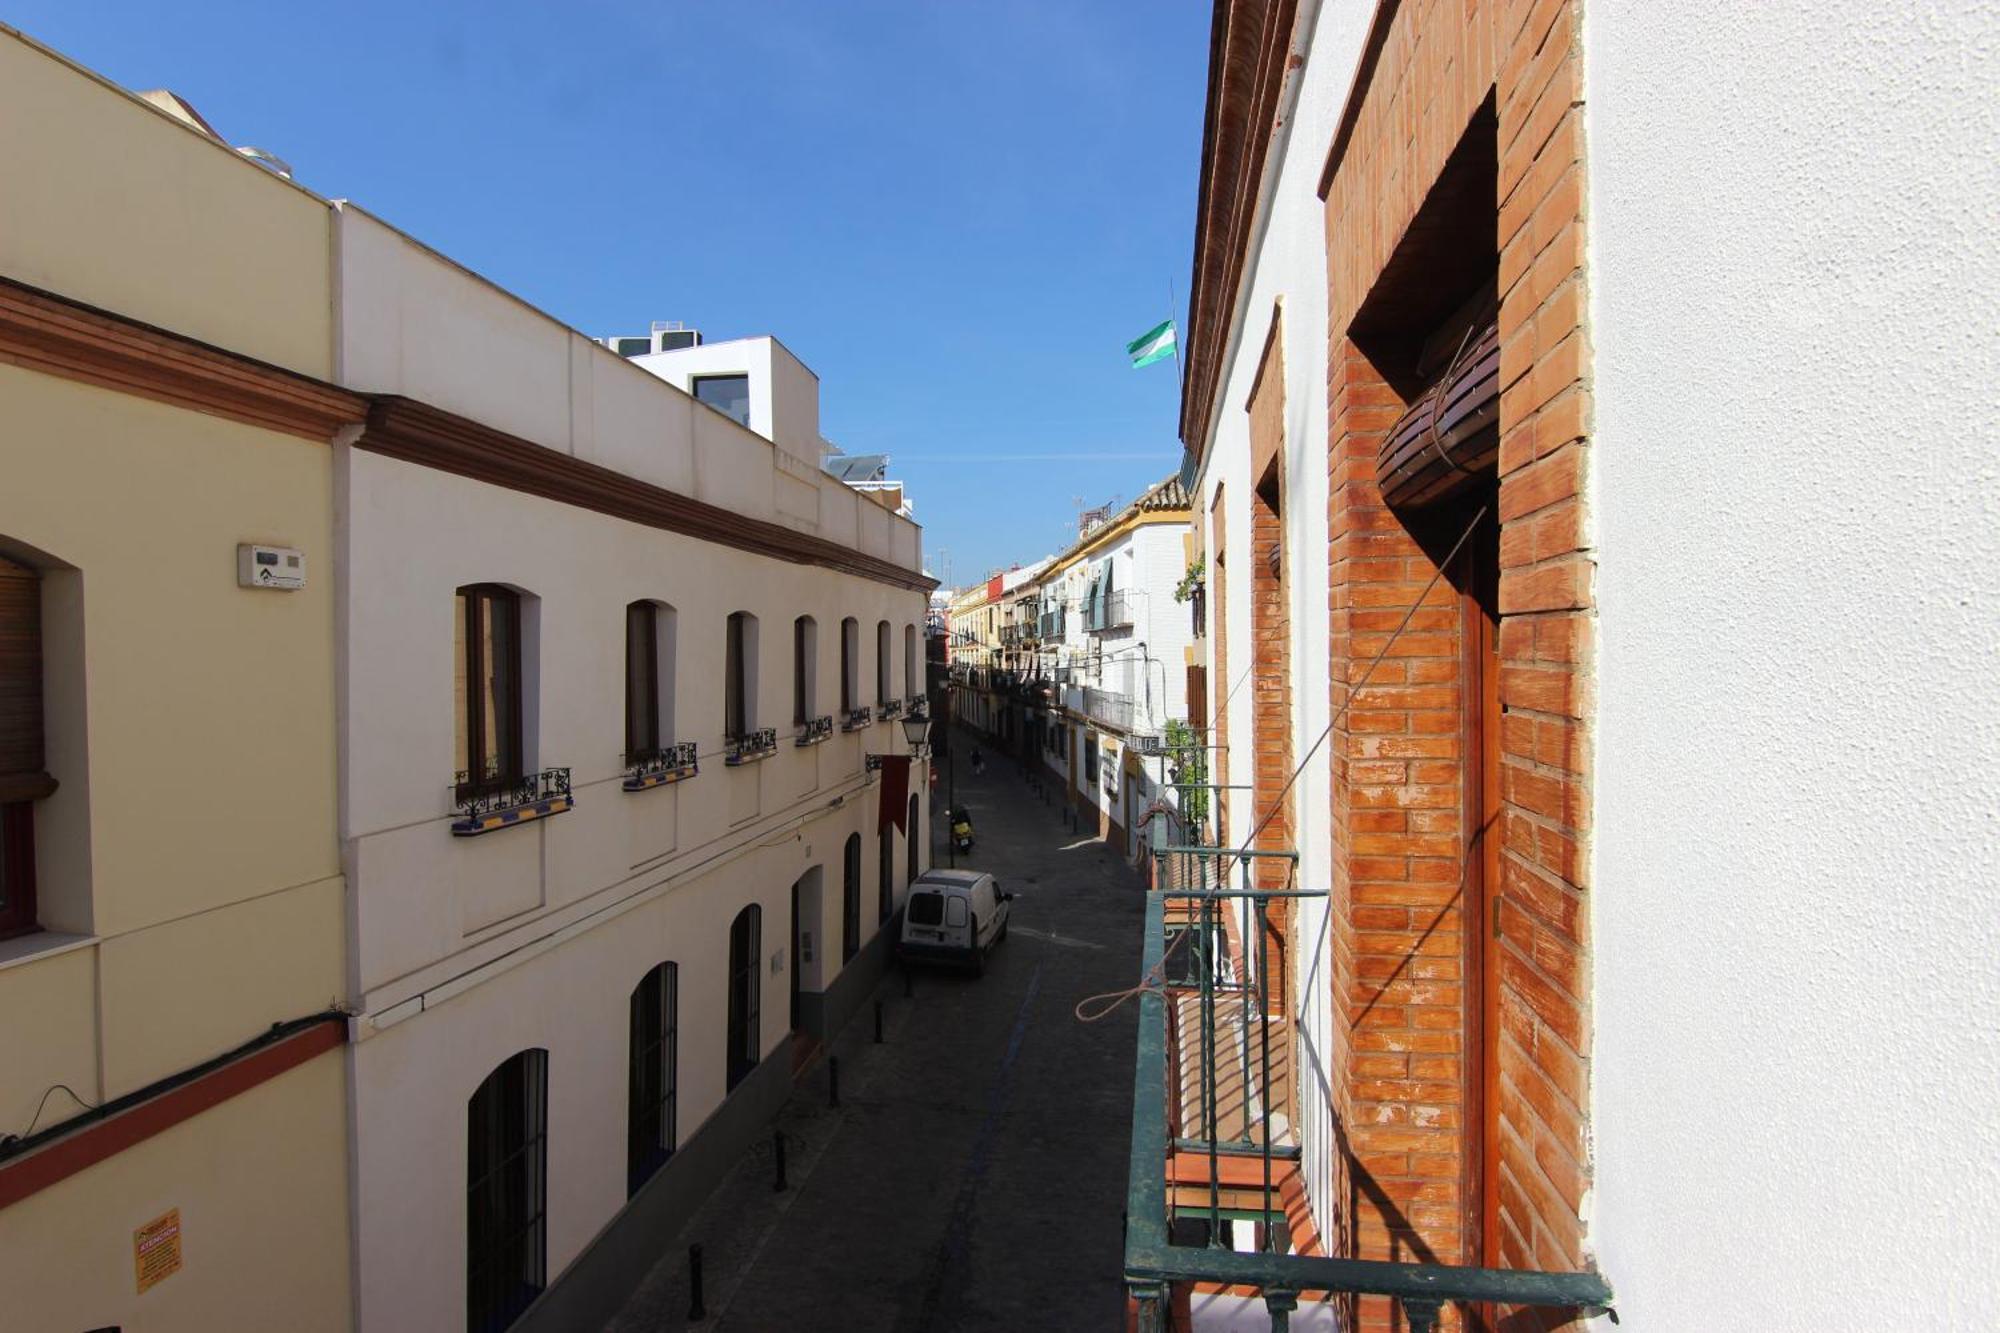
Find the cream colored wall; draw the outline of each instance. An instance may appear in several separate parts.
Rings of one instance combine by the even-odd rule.
[[[220,1329],[344,1330],[350,1327],[343,1052],[328,1052],[0,1212],[0,1328],[61,1331],[115,1326],[152,1333],[208,1333]],[[132,1232],[175,1207],[180,1210],[184,1267],[140,1295],[136,1290]]]
[[[0,1126],[25,1126],[44,1087],[78,1074],[70,1011],[83,1011],[95,1031],[85,1097],[114,1096],[236,1045],[276,1021],[324,1009],[341,995],[343,959],[335,807],[330,447],[24,370],[0,365],[0,399],[7,423],[8,484],[0,489],[0,536],[35,563],[60,562],[72,571],[45,583],[48,619],[76,618],[84,651],[82,677],[52,653],[48,753],[59,790],[36,808],[43,925],[95,937],[87,980],[72,957],[18,960],[0,970],[0,1012],[53,1014],[25,997],[59,989],[64,1019],[36,1026],[46,1036],[0,1067]],[[308,587],[290,594],[237,587],[234,545],[250,540],[297,546],[307,555]],[[17,953],[54,942],[29,938],[11,943]]]
[[[0,27],[0,182],[0,275],[321,378],[331,373],[330,224],[325,203],[161,112],[49,53],[10,28]]]

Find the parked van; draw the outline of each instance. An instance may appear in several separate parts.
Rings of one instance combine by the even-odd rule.
[[[986,954],[1005,937],[1013,894],[1001,891],[993,876],[973,870],[930,870],[919,876],[908,893],[897,953],[905,961],[936,961],[967,965],[982,973]]]

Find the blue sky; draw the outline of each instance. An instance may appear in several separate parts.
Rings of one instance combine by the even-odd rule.
[[[5,21],[122,84],[181,92],[231,141],[265,147],[290,161],[304,185],[360,204],[591,335],[643,331],[651,318],[683,319],[714,338],[773,332],[821,375],[823,432],[852,452],[890,452],[917,504],[934,570],[946,550],[954,583],[1060,548],[1072,528],[1076,504],[1130,498],[1177,466],[1173,364],[1130,370],[1122,346],[1186,301],[1210,10],[1197,0],[1156,3],[749,3],[396,3],[156,5],[116,0],[11,0]]]

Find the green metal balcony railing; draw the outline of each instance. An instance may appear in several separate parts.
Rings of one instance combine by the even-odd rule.
[[[1128,1187],[1124,1278],[1137,1307],[1140,1333],[1168,1333],[1172,1283],[1207,1282],[1257,1288],[1264,1297],[1273,1330],[1286,1331],[1301,1292],[1316,1291],[1382,1296],[1398,1301],[1410,1333],[1432,1333],[1445,1304],[1456,1301],[1575,1309],[1590,1315],[1609,1310],[1613,1293],[1603,1278],[1594,1273],[1553,1273],[1289,1254],[1282,1206],[1274,1193],[1276,1163],[1298,1158],[1297,1145],[1278,1142],[1273,1130],[1273,1041],[1291,1041],[1284,1028],[1275,1038],[1264,981],[1269,974],[1269,909],[1275,900],[1327,897],[1325,890],[1251,888],[1253,865],[1261,858],[1297,859],[1294,852],[1193,846],[1162,847],[1163,886],[1147,895]],[[1264,1249],[1247,1253],[1219,1247],[1223,1230],[1222,1163],[1249,1157],[1260,1163]],[[1174,1244],[1170,1235],[1169,1164],[1172,1153],[1205,1155],[1207,1192],[1208,1246]],[[1191,998],[1196,1000],[1192,1035],[1180,1024],[1180,1057],[1170,1082],[1170,1003]],[[1228,915],[1237,914],[1245,941],[1240,967],[1229,965],[1226,942]],[[1219,1092],[1232,1075],[1243,1099],[1235,1114],[1225,1114]],[[1188,1115],[1184,1072],[1191,1056],[1197,1064],[1197,1106]],[[1231,889],[1226,882],[1231,863],[1241,868],[1243,887]],[[1223,1069],[1217,1051],[1227,1044],[1238,1067]],[[1191,907],[1169,925],[1169,901]],[[1177,931],[1171,955],[1168,930]]]

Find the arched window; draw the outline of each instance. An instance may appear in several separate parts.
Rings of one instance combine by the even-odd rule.
[[[885,923],[894,912],[894,835],[892,826],[884,824],[879,835],[878,888],[878,920]]]
[[[817,652],[816,621],[812,616],[799,616],[794,623],[794,724],[802,726],[816,717],[816,656]]]
[[[853,959],[858,952],[860,943],[862,843],[860,835],[856,833],[848,836],[845,844],[843,866],[843,917],[842,958],[843,964]]]
[[[626,751],[628,764],[654,758],[674,740],[674,678],[676,647],[676,612],[670,605],[643,599],[627,606],[625,695],[626,703]]]
[[[650,969],[630,996],[628,1111],[628,1198],[672,1156],[677,1142],[677,965],[669,961]]]
[[[841,621],[841,662],[840,705],[843,715],[851,713],[859,707],[858,657],[858,621],[851,616]]]
[[[547,1051],[535,1048],[519,1052],[497,1067],[480,1086],[468,1103],[467,1244],[467,1326],[469,1333],[495,1333],[509,1326],[546,1286],[546,1145]]]
[[[918,682],[918,661],[916,627],[911,624],[904,627],[903,636],[903,673],[904,683],[903,694],[906,699],[914,699],[921,693]]]
[[[726,1090],[732,1090],[756,1068],[761,1058],[760,1007],[761,908],[756,903],[741,909],[730,929],[727,1011],[727,1049]]]
[[[729,615],[726,628],[725,695],[725,734],[728,739],[741,740],[757,729],[757,667],[758,631],[757,617],[748,612],[738,611]]]
[[[885,620],[878,622],[876,635],[877,645],[876,678],[877,705],[886,704],[890,696],[892,646],[889,622]]]

